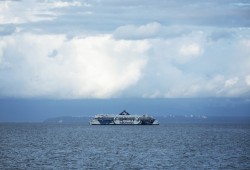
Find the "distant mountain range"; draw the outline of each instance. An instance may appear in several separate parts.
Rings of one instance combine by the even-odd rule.
[[[88,123],[91,118],[89,117],[78,117],[64,116],[65,117],[60,117],[49,118],[45,120],[44,119],[44,123]]]

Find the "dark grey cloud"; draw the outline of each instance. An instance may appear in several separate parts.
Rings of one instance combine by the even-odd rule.
[[[242,0],[210,0],[212,1],[194,0],[187,1],[181,0],[153,1],[142,0],[132,1],[117,1],[113,0],[103,1],[94,1],[45,1],[18,3],[17,2],[9,3],[9,7],[3,11],[3,16],[5,16],[4,22],[16,24],[30,30],[40,30],[45,32],[60,33],[67,33],[74,32],[77,34],[82,31],[99,32],[111,32],[121,26],[128,25],[144,25],[149,23],[156,22],[166,26],[177,25],[189,26],[222,27],[250,27],[250,20],[249,16],[250,12],[250,6],[248,1]]]
[[[228,30],[215,30],[214,33],[213,31],[209,37],[212,41],[217,41],[223,39],[231,39],[235,37],[235,35],[236,37],[235,32]]]
[[[7,24],[5,25],[0,25],[0,36],[4,36],[9,35],[15,32],[16,30],[16,28],[14,24]]]

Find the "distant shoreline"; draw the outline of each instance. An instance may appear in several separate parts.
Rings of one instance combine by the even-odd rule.
[[[219,116],[200,117],[196,116],[189,117],[185,116],[155,116],[155,117],[161,124],[176,123],[239,123],[250,124],[250,116],[248,117],[235,117],[223,116],[225,117]],[[63,117],[59,117],[49,118],[43,121],[43,123],[88,123],[91,118],[92,117],[77,117],[65,116]]]

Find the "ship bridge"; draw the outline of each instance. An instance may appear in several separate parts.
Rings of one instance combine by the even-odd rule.
[[[118,115],[131,115],[125,110]]]

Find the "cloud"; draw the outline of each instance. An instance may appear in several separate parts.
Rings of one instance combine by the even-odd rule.
[[[241,27],[248,27],[250,24],[248,17],[250,9],[249,3],[243,0],[236,3],[234,0],[224,1],[218,1],[214,0],[207,2],[193,0],[189,1],[163,1],[155,3],[153,2],[129,1],[124,2],[111,0],[105,1],[81,1],[77,0],[69,1],[63,1],[59,0],[51,1],[0,1],[0,24],[15,24],[23,27],[29,30],[40,30],[49,33],[69,34],[74,30],[76,33],[89,31],[110,33],[116,30],[114,34],[116,38],[147,38],[156,36],[161,37],[165,34],[168,37],[186,33],[186,28],[195,26],[218,27],[224,28]],[[222,32],[218,33],[211,37],[215,39],[225,37]],[[126,30],[134,30],[130,33],[135,35],[134,37],[126,33]],[[167,26],[170,30],[170,32],[165,29],[162,32],[162,27]]]
[[[106,98],[122,96],[133,97],[147,97],[151,98],[164,97],[205,97],[209,96],[223,97],[228,96],[232,97],[243,96],[249,93],[250,89],[249,82],[250,63],[249,56],[250,52],[249,43],[250,37],[245,36],[249,30],[245,29],[229,29],[234,36],[229,36],[215,41],[210,38],[214,31],[222,32],[224,28],[220,29],[216,28],[200,28],[194,27],[192,30],[178,36],[172,37],[157,37],[159,33],[155,30],[155,37],[131,39],[114,38],[114,34],[102,34],[74,36],[69,39],[67,35],[55,34],[40,34],[21,32],[17,32],[3,36],[0,42],[0,96],[37,97],[66,98]],[[137,28],[151,28],[143,25]],[[162,25],[160,29],[164,29]]]
[[[250,86],[250,75],[248,75],[245,77],[245,81],[248,86]]]
[[[124,1],[111,0],[105,1],[28,1],[0,1],[0,96],[37,97],[66,98],[86,98],[135,97],[164,97],[237,96],[245,96],[250,94],[249,76],[250,72],[250,33],[249,28],[250,24],[248,15],[250,10],[249,3],[243,0],[236,3],[232,0],[226,2],[213,0],[208,2],[192,0],[188,1],[162,1],[158,2]]]
[[[136,95],[153,98],[162,97],[210,97],[214,96],[219,97],[236,97],[248,95],[250,90],[248,83],[248,78],[250,70],[249,45],[248,40],[250,37],[246,36],[246,29],[230,29],[230,32],[235,36],[230,36],[215,41],[210,39],[210,37],[214,31],[222,31],[225,29],[211,28],[199,28],[197,31],[195,27],[192,32],[180,36],[168,38],[161,38],[147,39],[151,47],[149,52],[149,56],[147,68],[145,71],[143,79],[138,82],[136,91],[129,89],[127,93],[131,90],[132,95]]]
[[[179,51],[180,55],[187,56],[193,56],[200,55],[201,53],[201,49],[199,45],[197,44],[192,43],[194,44],[183,45],[180,49]]]
[[[0,24],[26,24],[31,22],[35,22],[47,20],[54,20],[58,15],[58,13],[50,9],[53,8],[47,3],[31,1],[0,1],[0,14],[1,12],[0,20]]]
[[[225,81],[225,87],[231,87],[235,85],[238,81],[240,79],[238,77],[234,77],[234,78],[229,79]]]
[[[56,1],[58,2],[53,2],[49,5],[51,5],[56,8],[70,7],[73,6],[81,6],[82,5],[81,2],[77,1],[70,2],[62,1]]]
[[[54,2],[46,1],[31,1],[27,0],[29,1],[0,1],[0,14],[1,12],[0,20],[0,24],[28,24],[32,22],[45,21],[52,21],[59,17],[61,15],[63,15],[63,12],[57,9],[63,8],[82,7],[88,7],[92,6],[90,4],[79,1],[73,1],[69,2],[63,1],[52,1]]]
[[[9,35],[15,32],[16,32],[17,28],[13,25],[12,24],[8,25],[9,24],[5,25],[4,25],[0,27],[0,36],[2,36]]]
[[[131,25],[127,25],[119,27],[115,30],[114,34],[113,34],[115,38],[120,39],[144,39],[154,37],[158,35],[161,28],[161,24],[157,23],[158,22],[154,22],[145,25],[139,26]]]
[[[131,86],[136,84],[141,77],[142,71],[147,61],[146,52],[150,46],[144,41],[118,41],[113,39],[108,35],[88,37],[76,37],[70,40],[66,40],[65,36],[61,35],[45,35],[21,34],[5,38],[1,42],[2,46],[1,51],[0,89],[1,96],[36,97],[68,98],[103,98],[115,96],[121,91]],[[4,63],[8,63],[11,67],[7,68],[3,67]]]

